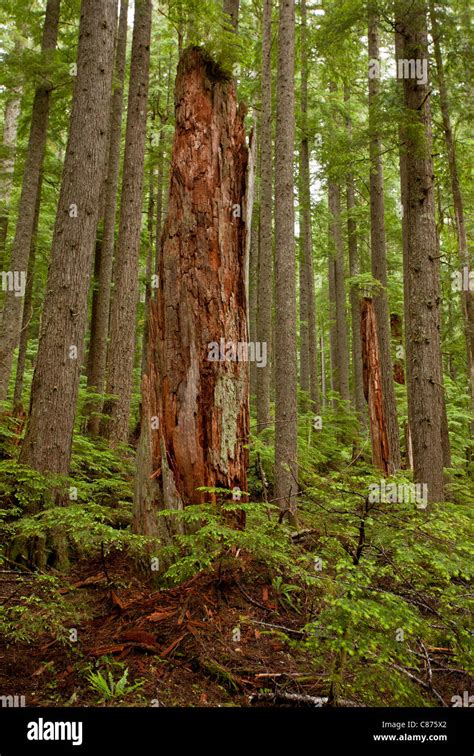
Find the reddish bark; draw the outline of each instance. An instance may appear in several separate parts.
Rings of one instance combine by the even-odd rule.
[[[364,298],[361,302],[361,332],[363,371],[364,394],[367,401],[372,445],[372,454],[373,464],[377,467],[387,476],[390,471],[390,455],[387,428],[384,413],[384,408],[379,347],[374,305],[372,299]]]
[[[190,48],[182,54],[178,68],[175,93],[176,127],[173,146],[168,214],[163,230],[157,301],[150,301],[147,368],[142,382],[142,416],[135,501],[135,530],[165,536],[178,528],[169,518],[156,518],[156,511],[209,501],[215,497],[196,489],[201,486],[246,489],[247,450],[245,446],[249,433],[248,368],[246,361],[209,361],[209,343],[214,342],[247,342],[245,270],[245,226],[244,222],[245,176],[248,157],[242,114],[237,108],[234,84],[199,48]]]

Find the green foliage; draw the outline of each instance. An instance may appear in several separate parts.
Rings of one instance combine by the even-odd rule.
[[[283,607],[288,607],[298,612],[296,598],[295,594],[299,593],[302,590],[300,586],[294,584],[286,583],[281,575],[276,575],[272,581],[272,588]]]
[[[18,578],[19,587],[13,589],[10,597],[5,600],[0,608],[0,638],[8,645],[20,643],[32,644],[37,642],[37,638],[47,633],[52,634],[65,644],[68,640],[68,626],[77,624],[81,615],[81,609],[67,600],[66,596],[60,593],[60,583],[57,577],[38,573],[30,574],[19,573]],[[9,565],[0,556],[0,565],[4,568]]]
[[[73,458],[70,476],[42,474],[11,459],[0,460],[0,490],[1,494],[0,527],[3,542],[8,549],[13,549],[12,555],[16,559],[20,556],[28,563],[28,547],[36,539],[48,539],[58,528],[63,530],[71,547],[80,555],[90,555],[125,549],[132,555],[141,555],[148,545],[148,539],[130,532],[132,497],[131,485],[132,475],[132,464],[129,456],[122,457],[115,453],[101,440],[95,441],[78,433],[74,438]],[[12,449],[8,430],[13,422],[9,416],[3,414],[0,418],[0,436],[3,440],[3,448],[7,451]],[[63,506],[57,506],[59,500]]]
[[[128,682],[129,669],[125,668],[118,679],[115,680],[111,669],[109,668],[103,675],[100,670],[96,671],[90,671],[87,676],[87,680],[92,691],[97,694],[99,698],[99,702],[108,702],[112,701],[117,704],[130,694],[139,689],[143,686],[144,681],[138,681],[132,684]]]
[[[301,573],[293,562],[286,529],[270,518],[270,513],[278,510],[275,506],[258,503],[246,503],[220,502],[216,504],[209,503],[188,506],[183,510],[165,510],[158,514],[163,517],[176,518],[184,523],[188,532],[174,536],[174,544],[163,549],[166,560],[172,562],[163,577],[164,581],[176,585],[197,572],[209,567],[219,559],[225,558],[240,549],[260,560],[277,573],[285,571]],[[240,511],[246,512],[247,522],[245,530],[237,530],[231,516]],[[231,494],[232,492],[219,489],[222,494]]]
[[[350,490],[343,496],[341,489],[358,488],[366,495],[369,479],[364,475],[356,474],[349,483],[340,475],[332,481],[319,479],[312,489],[308,489],[305,513],[314,526],[325,533],[318,539],[318,556],[324,567],[317,575],[323,598],[316,619],[308,625],[308,639],[304,645],[313,651],[317,666],[326,670],[333,665],[335,678],[340,675],[339,665],[344,664],[343,689],[345,697],[371,705],[422,705],[424,700],[419,686],[404,673],[403,668],[413,670],[421,678],[424,660],[420,644],[435,647],[448,647],[453,650],[452,663],[470,669],[469,654],[473,652],[469,621],[473,607],[466,588],[472,579],[472,549],[469,542],[472,529],[472,510],[465,501],[464,505],[445,503],[421,511],[413,504],[372,504],[365,513],[362,504],[352,504]],[[357,558],[357,550],[361,537],[363,548]]]
[[[443,370],[453,466],[447,472],[447,502],[422,510],[409,503],[383,503],[367,506],[367,492],[380,479],[370,464],[370,440],[350,407],[328,388],[316,423],[308,395],[298,392],[299,527],[312,535],[302,546],[286,522],[279,522],[279,502],[274,501],[274,426],[261,432],[252,418],[248,483],[250,503],[231,501],[231,490],[202,489],[217,501],[159,513],[182,523],[183,529],[162,552],[168,566],[162,582],[175,585],[198,572],[245,554],[267,571],[281,610],[298,613],[308,632],[303,644],[325,684],[336,683],[340,694],[368,705],[435,705],[438,700],[405,672],[422,678],[426,647],[450,648],[450,666],[471,669],[472,630],[469,624],[472,573],[473,443],[469,431],[468,367],[460,296],[453,291],[451,277],[460,265],[449,169],[442,127],[439,92],[433,65],[430,100],[433,114],[433,149],[441,269]],[[325,0],[324,9],[308,5],[308,48],[302,52],[297,6],[297,63],[305,53],[309,62],[307,125],[310,145],[313,260],[316,279],[318,334],[326,339],[323,367],[329,387],[331,367],[327,336],[330,326],[327,275],[329,253],[326,179],[338,180],[343,196],[348,173],[354,177],[356,204],[350,215],[356,221],[360,272],[345,278],[346,290],[378,291],[370,269],[369,128],[367,114],[367,50],[360,40],[368,33],[366,0]],[[30,564],[32,544],[49,541],[58,529],[65,534],[73,556],[79,558],[125,549],[132,557],[148,555],[149,539],[131,533],[134,458],[130,446],[113,452],[104,441],[86,436],[86,421],[91,403],[111,397],[90,392],[82,375],[75,427],[72,464],[69,476],[43,475],[16,462],[25,419],[4,403],[0,417],[0,534],[4,546],[2,567]],[[39,0],[4,0],[1,9],[3,85],[0,92],[0,119],[12,90],[20,91],[21,103],[5,262],[11,249],[26,153],[33,96],[38,82],[51,81],[52,93],[37,239],[33,302],[22,402],[28,406],[72,99],[80,0],[62,3],[57,53],[43,57],[39,51],[45,3]],[[261,3],[242,0],[237,34],[230,28],[220,0],[174,0],[154,7],[146,171],[144,207],[155,208],[157,167],[169,164],[173,132],[173,87],[180,46],[201,45],[215,64],[209,70],[222,79],[236,78],[239,100],[249,103],[248,125],[252,120],[252,108],[260,113]],[[379,2],[381,46],[387,65],[371,115],[382,144],[388,273],[387,292],[391,311],[404,320],[402,222],[397,210],[400,197],[399,132],[400,119],[415,142],[421,140],[420,124],[408,123],[393,70],[393,2]],[[466,208],[474,203],[474,191],[470,175],[472,156],[469,29],[463,0],[455,0],[438,9],[460,183]],[[21,588],[0,609],[0,632],[8,644],[33,642],[48,632],[68,643],[67,627],[79,621],[81,609],[61,593],[58,578],[37,572],[17,574]],[[128,668],[104,659],[105,669],[88,669],[88,683],[101,702],[119,702],[143,684],[128,682]],[[153,220],[143,227],[140,252],[141,284],[146,283],[146,258],[156,234]],[[141,365],[135,360],[131,423],[136,422],[140,400]],[[400,429],[408,418],[406,386],[395,385]],[[296,64],[296,142],[301,138],[302,115],[299,108],[300,66]],[[340,212],[343,243],[347,249],[347,211]],[[145,307],[138,304],[138,334],[144,333]],[[245,511],[246,530],[235,529],[235,515]],[[411,484],[409,473],[401,473],[389,483]],[[466,212],[467,236],[473,236],[472,220]],[[277,29],[278,7],[274,2],[273,32]],[[272,44],[272,62],[276,70],[277,44]],[[166,170],[161,194],[167,195]]]

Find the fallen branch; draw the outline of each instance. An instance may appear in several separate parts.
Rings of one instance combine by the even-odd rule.
[[[320,534],[320,531],[314,528],[306,528],[299,531],[295,532],[292,533],[290,537],[293,542],[296,542],[309,535],[316,534]]]
[[[428,690],[439,700],[443,707],[447,707],[446,703],[439,693],[431,686],[413,674],[403,667],[393,663],[390,663],[389,666],[394,669],[404,674],[425,689]]]
[[[257,701],[264,701],[273,703],[284,702],[300,704],[304,704],[310,706],[318,707],[326,706],[329,700],[328,697],[319,697],[294,693],[287,693],[279,691],[276,691],[272,693],[259,693],[251,695],[249,699],[251,704]],[[337,699],[342,706],[349,707],[359,707],[360,704],[344,699]]]
[[[447,706],[440,694],[437,692],[433,685],[432,678],[433,680],[433,675],[430,658],[427,650],[422,640],[420,638],[420,644],[423,650],[425,657],[427,665],[428,675],[428,687],[431,693],[441,702],[443,706]]]
[[[305,636],[304,631],[289,628],[279,625],[277,625],[260,621],[249,618],[249,621],[257,624],[284,632],[288,634],[292,634],[300,636]]]
[[[237,587],[247,601],[259,608],[264,609],[266,612],[275,611],[262,604],[248,595],[242,587],[240,583],[236,580],[236,583]]]

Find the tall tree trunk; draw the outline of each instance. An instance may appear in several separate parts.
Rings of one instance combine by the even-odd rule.
[[[329,326],[329,349],[330,371],[330,387],[331,391],[338,391],[340,394],[339,377],[337,372],[338,358],[338,353],[337,349],[338,345],[337,332],[336,309],[335,278],[335,262],[334,257],[330,252],[328,256],[328,282]],[[330,250],[333,243],[331,218],[330,217],[328,232],[328,245]]]
[[[118,238],[114,272],[114,290],[110,313],[110,340],[107,362],[107,393],[118,398],[105,403],[104,412],[108,417],[104,422],[104,434],[114,444],[127,441],[130,409],[133,385],[133,367],[135,351],[136,320],[141,222],[143,195],[143,174],[146,133],[152,5],[150,0],[137,0],[135,4],[135,17],[132,46],[125,149]]]
[[[165,163],[164,144],[163,129],[159,136],[158,158],[157,181],[156,206],[155,255],[155,266],[154,271],[157,275],[159,268],[159,262],[161,254],[161,239],[163,228],[163,198],[165,189],[164,174]]]
[[[242,214],[235,211],[244,205],[247,156],[242,111],[237,108],[234,84],[202,50],[194,47],[184,51],[179,62],[176,83],[176,128],[173,147],[168,214],[163,231],[158,296],[150,301],[148,364],[142,383],[141,433],[138,447],[133,528],[140,533],[159,534],[163,543],[182,528],[179,522],[156,516],[157,511],[217,499],[214,493],[197,490],[201,487],[237,488],[246,492],[247,477],[249,418],[248,393],[248,365],[231,350],[248,340],[245,256],[246,237]]]
[[[19,461],[41,471],[67,473],[69,469],[73,430],[87,319],[87,301],[98,216],[99,198],[106,154],[107,130],[112,79],[114,43],[117,4],[115,0],[104,0],[100,3],[90,0],[83,0],[81,8],[77,70],[67,146],[54,232],[36,365],[32,384],[30,418]]]
[[[149,303],[152,293],[152,278],[154,255],[154,248],[155,234],[154,230],[155,212],[155,189],[154,184],[155,172],[155,168],[151,160],[148,172],[148,193],[147,216],[147,246],[146,263],[144,309],[144,319],[143,336],[141,354],[141,379],[146,369],[149,333],[148,323],[149,309]],[[156,115],[153,112],[153,121]]]
[[[254,212],[251,228],[249,271],[249,310],[248,314],[249,324],[249,336],[251,344],[258,342],[257,331],[257,316],[258,298],[257,284],[259,251],[259,216],[257,207],[257,212]],[[257,380],[257,375],[258,371],[265,368],[257,367],[256,361],[250,364],[250,394],[253,402],[256,395]]]
[[[26,275],[33,234],[36,203],[45,151],[48,124],[51,84],[44,83],[36,89],[33,104],[27,153],[22,180],[22,186],[10,264],[11,271]],[[22,320],[23,304],[23,297],[14,291],[8,291],[5,299],[0,339],[0,401],[5,400],[7,396],[14,351],[19,341]],[[46,10],[41,49],[46,62],[56,49],[59,20],[60,0],[48,0]]]
[[[350,292],[351,320],[352,348],[352,363],[354,390],[354,403],[356,411],[361,423],[365,425],[366,412],[363,381],[361,333],[361,315],[359,303],[358,286],[352,285]],[[360,273],[357,231],[357,222],[354,216],[356,207],[355,194],[355,181],[353,173],[349,172],[346,177],[347,228],[347,233],[349,260],[349,273],[352,278]],[[352,143],[352,120],[347,114],[346,123],[349,143],[350,147]],[[350,98],[349,91],[345,88],[345,102],[349,102]]]
[[[5,262],[5,250],[8,227],[11,194],[13,186],[13,180],[17,134],[21,105],[21,87],[15,87],[12,91],[5,104],[3,126],[3,153],[0,162],[0,269],[4,270]],[[18,54],[21,50],[21,46],[18,42],[15,46],[15,53]]]
[[[105,386],[110,305],[115,234],[118,183],[119,179],[120,151],[122,124],[124,79],[125,75],[128,20],[128,0],[121,0],[115,62],[115,71],[110,113],[109,138],[105,192],[103,235],[101,246],[100,262],[97,279],[97,307],[94,330],[91,334],[91,339],[94,343],[94,359],[92,360],[88,383],[89,387],[97,393],[104,393]],[[91,405],[88,421],[88,431],[93,435],[99,434],[102,401]]]
[[[330,252],[330,265],[332,264],[333,270],[330,276],[330,290],[332,275],[334,284],[333,290],[334,304],[332,335],[331,344],[332,368],[334,379],[334,387],[344,401],[350,401],[349,382],[349,359],[347,331],[345,291],[344,256],[341,222],[341,209],[340,188],[337,182],[331,179],[328,182],[330,226],[330,242],[332,248]]]
[[[309,346],[308,323],[308,293],[305,256],[308,250],[307,235],[308,227],[304,228],[306,220],[304,216],[303,199],[303,189],[302,185],[303,181],[304,169],[302,163],[302,145],[300,142],[299,190],[299,222],[300,228],[298,269],[299,277],[299,383],[302,390],[309,396],[310,385]],[[308,404],[307,399],[302,399],[301,406],[304,411],[308,409]]]
[[[400,201],[400,210],[402,230],[403,266],[404,272],[408,270],[408,229],[406,208],[408,195],[407,180],[406,132],[406,126],[402,117],[398,123],[399,150]],[[403,36],[401,32],[402,24],[398,15],[395,20],[395,49],[396,65],[403,58],[404,52],[404,45]],[[408,316],[408,309],[410,293],[408,287],[410,282],[408,276],[404,275],[404,329],[405,343],[411,338],[409,332],[410,320]],[[400,105],[402,108],[404,101],[403,82],[400,82],[402,91]]]
[[[93,273],[91,287],[91,303],[90,308],[91,312],[90,319],[89,342],[87,354],[86,374],[87,378],[87,385],[89,389],[95,389],[90,381],[96,360],[96,346],[97,342],[95,337],[97,329],[97,316],[99,292],[98,291],[98,277],[101,264],[103,229],[101,219],[101,204],[99,201],[99,218],[93,264]],[[86,414],[92,411],[92,402],[85,410]]]
[[[384,191],[383,168],[381,153],[382,146],[379,131],[379,115],[377,111],[379,95],[379,78],[369,76],[368,82],[369,98],[370,164],[370,218],[371,240],[371,263],[372,275],[383,287],[375,294],[373,302],[376,318],[380,357],[380,365],[384,411],[389,447],[388,473],[392,474],[399,469],[401,464],[398,421],[393,376],[393,372],[387,290],[387,264],[385,230]],[[368,49],[369,59],[379,61],[379,38],[377,17],[370,16],[368,32]]]
[[[168,141],[166,137],[165,126],[168,122],[170,115],[170,98],[172,91],[171,79],[172,55],[170,54],[168,65],[167,80],[166,106],[164,112],[159,112],[161,124],[158,145],[158,167],[157,188],[156,211],[155,255],[155,262],[154,273],[158,275],[160,263],[161,249],[161,240],[163,228],[163,218],[166,213],[167,192],[169,175],[169,162],[167,154],[167,147]]]
[[[438,78],[440,102],[448,161],[455,216],[458,245],[459,261],[463,271],[467,271],[468,277],[470,272],[470,263],[464,211],[464,203],[459,178],[457,163],[456,147],[451,124],[448,90],[446,82],[440,43],[440,32],[434,0],[430,0],[429,4],[434,51]],[[461,301],[466,339],[471,402],[471,436],[474,437],[474,291],[462,287],[461,292]]]
[[[302,136],[300,147],[300,210],[301,214],[300,283],[300,384],[302,389],[308,393],[316,409],[319,404],[319,393],[317,367],[315,300],[312,240],[310,164],[308,125],[307,113],[308,107],[308,63],[307,18],[306,0],[300,0],[301,12],[301,125]]]
[[[33,311],[33,287],[36,253],[37,233],[38,229],[41,199],[42,176],[41,174],[39,190],[37,194],[32,241],[32,246],[29,256],[23,313],[16,373],[13,400],[13,406],[15,414],[21,414],[23,410],[22,403],[22,398],[27,349],[30,330],[30,323]]]
[[[272,186],[273,178],[272,145],[272,81],[271,58],[271,32],[272,0],[264,0],[263,7],[261,92],[262,105],[260,143],[260,161],[261,165],[260,182],[260,230],[259,235],[257,337],[259,341],[267,345],[267,366],[257,369],[257,428],[260,433],[271,424],[270,403],[273,358],[272,353],[273,270],[272,223]]]
[[[406,339],[408,407],[413,449],[415,482],[427,484],[429,502],[440,501],[444,499],[443,462],[444,392],[442,382],[440,334],[440,269],[436,229],[433,178],[431,121],[428,86],[411,77],[403,80],[405,103],[405,117],[409,126],[404,131],[405,140],[406,200],[404,211],[408,230],[407,239],[406,268],[404,272],[405,294],[408,302],[407,313],[409,323],[408,332],[410,337]],[[427,60],[427,41],[425,7],[423,0],[402,0],[399,14],[400,32],[403,39],[403,60]]]
[[[236,31],[238,27],[239,12],[240,0],[223,0],[223,8],[224,12],[230,16],[232,26]]]
[[[297,373],[296,308],[296,267],[294,233],[293,165],[295,120],[294,115],[295,15],[294,0],[280,0],[278,44],[277,111],[275,151],[275,216],[276,314],[281,318],[275,331],[276,384],[275,439],[275,494],[282,511],[286,511],[289,521],[296,522],[298,477],[297,456]]]
[[[320,369],[321,377],[321,404],[324,409],[327,405],[327,399],[326,376],[325,351],[325,340],[323,332],[321,328],[320,336],[319,347],[321,358],[321,371]]]

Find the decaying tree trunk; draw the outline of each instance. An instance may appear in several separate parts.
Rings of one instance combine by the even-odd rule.
[[[244,360],[232,359],[232,349],[247,342],[247,298],[245,280],[245,180],[248,155],[241,111],[237,107],[234,84],[200,48],[192,47],[184,51],[179,62],[175,90],[176,128],[173,147],[168,212],[163,230],[157,298],[150,301],[148,358],[142,386],[141,431],[138,449],[134,520],[134,531],[159,536],[163,544],[182,527],[174,518],[155,516],[158,511],[214,500],[216,495],[197,489],[204,486],[246,490],[248,453],[246,447],[249,432],[248,365]]]
[[[373,464],[380,469],[384,475],[388,475],[392,470],[388,433],[384,412],[384,401],[378,337],[374,304],[372,299],[366,297],[361,302],[361,331],[364,393],[368,406],[369,421],[372,444],[372,456]]]

